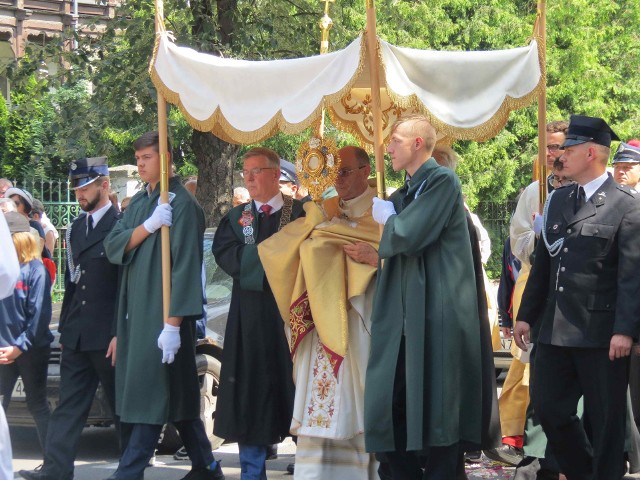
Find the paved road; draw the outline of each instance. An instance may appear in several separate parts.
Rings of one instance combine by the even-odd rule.
[[[117,466],[117,457],[116,436],[113,428],[100,428],[92,427],[86,429],[83,433],[76,463],[75,480],[102,480],[111,475]],[[33,469],[42,462],[35,430],[31,428],[13,428],[11,432],[14,463],[14,470]],[[176,480],[182,478],[189,471],[189,462],[173,460],[172,455],[157,455],[156,466],[147,468],[144,480]],[[278,458],[267,462],[268,469],[267,474],[269,479],[283,479],[290,480],[294,478],[286,472],[287,465],[292,462],[295,454],[295,445],[289,438],[279,446]],[[240,470],[236,444],[224,445],[214,453],[216,458],[221,460],[226,478],[230,480],[240,480]],[[498,465],[492,466],[488,464],[482,465],[468,466],[469,479],[511,479],[512,470]]]
[[[113,428],[100,428],[92,427],[86,429],[83,433],[76,463],[75,480],[103,480],[110,476],[117,466],[117,457],[116,436]],[[16,428],[11,430],[15,473],[22,469],[33,469],[42,462],[35,430],[31,428]],[[156,466],[148,468],[145,473],[145,480],[177,480],[185,476],[189,469],[189,461],[175,461],[171,455],[162,454],[157,456]],[[267,462],[267,474],[269,479],[291,480],[293,477],[286,472],[287,465],[292,462],[295,454],[295,445],[289,437],[279,448],[278,458]],[[470,480],[490,479],[497,480],[512,479],[514,469],[491,462],[485,459],[482,464],[467,465],[467,475]],[[228,480],[240,480],[240,470],[236,444],[224,445],[214,453],[216,458],[222,461],[224,472]],[[625,480],[640,479],[640,475],[626,475]]]

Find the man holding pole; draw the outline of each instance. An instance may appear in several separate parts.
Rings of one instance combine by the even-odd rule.
[[[394,171],[406,170],[409,182],[386,201],[374,198],[373,218],[384,227],[379,250],[383,264],[379,271],[372,318],[371,347],[365,386],[365,438],[367,451],[385,453],[394,478],[450,480],[463,473],[460,451],[477,449],[482,437],[482,399],[480,325],[471,247],[460,184],[454,172],[438,165],[431,156],[436,140],[436,131],[424,116],[415,115],[400,119],[393,127],[388,150]],[[424,475],[422,455],[427,455]]]
[[[202,298],[201,275],[204,216],[202,209],[182,185],[178,177],[169,176],[169,203],[160,203],[161,157],[159,151],[159,136],[157,132],[147,132],[133,143],[139,176],[147,183],[146,188],[133,197],[124,215],[105,240],[105,250],[110,261],[123,267],[117,315],[116,412],[120,416],[123,453],[118,467],[111,480],[137,480],[142,478],[144,470],[155,449],[163,425],[171,421],[178,430],[192,462],[192,469],[186,477],[190,480],[223,480],[224,476],[218,462],[214,459],[204,426],[199,416],[200,394],[195,359],[195,321],[202,316]],[[160,229],[163,225],[170,226],[171,270],[171,292],[168,318],[163,322],[163,315]]]

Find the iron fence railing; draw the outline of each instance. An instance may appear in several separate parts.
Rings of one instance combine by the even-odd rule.
[[[487,274],[491,278],[496,279],[500,277],[503,247],[506,240],[509,234],[509,224],[517,203],[516,201],[496,202],[483,201],[479,202],[474,212],[478,215],[483,225],[490,235],[491,241],[491,255],[486,265]]]

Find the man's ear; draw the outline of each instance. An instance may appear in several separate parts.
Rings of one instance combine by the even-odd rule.
[[[414,145],[416,150],[419,150],[424,144],[424,139],[421,137],[416,137],[414,141]]]

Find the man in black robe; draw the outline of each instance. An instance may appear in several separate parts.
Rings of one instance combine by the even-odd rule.
[[[288,435],[293,409],[294,390],[290,352],[282,320],[259,258],[257,245],[280,229],[290,221],[303,215],[302,203],[280,193],[279,187],[280,171],[280,159],[276,153],[266,148],[253,148],[243,156],[243,179],[253,201],[234,207],[221,221],[216,232],[212,250],[218,265],[233,278],[233,291],[226,329],[214,432],[218,436],[238,443],[243,479],[263,479],[266,474],[265,462],[269,445],[278,443]]]

